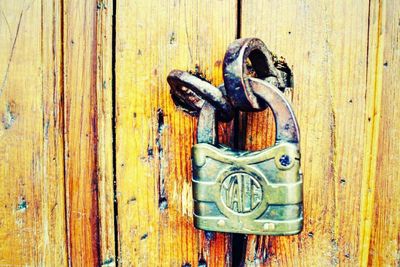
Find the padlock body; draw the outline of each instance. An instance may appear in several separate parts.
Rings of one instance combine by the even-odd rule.
[[[195,144],[192,150],[194,214],[194,225],[199,229],[210,231],[265,235],[286,235],[297,234],[302,230],[303,220],[303,211],[302,176],[300,170],[300,154],[297,144],[287,143],[281,143],[261,151],[249,152],[234,151],[228,148],[220,146],[217,147],[206,143]]]

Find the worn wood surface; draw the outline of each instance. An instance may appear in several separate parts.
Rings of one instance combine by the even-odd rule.
[[[91,265],[99,265],[99,216],[97,195],[98,189],[98,161],[96,157],[98,150],[97,140],[98,128],[97,114],[96,53],[97,44],[96,39],[96,7],[93,1],[83,1],[65,0],[64,5],[64,37],[63,41],[64,73],[64,101],[65,141],[66,186],[67,228],[70,262]]]
[[[64,204],[64,176],[63,151],[61,89],[61,11],[59,3],[47,1],[0,1],[0,140],[0,266],[64,266],[67,262]]]
[[[378,62],[376,69],[377,80],[376,85],[381,96],[376,98],[375,115],[380,121],[376,126],[376,146],[376,163],[374,166],[374,180],[371,187],[375,192],[374,198],[371,204],[371,232],[369,252],[368,266],[400,266],[400,170],[400,161],[399,157],[400,151],[399,139],[400,133],[400,97],[398,81],[400,74],[400,26],[399,22],[400,14],[400,3],[397,1],[389,1],[375,5],[376,15],[372,18],[374,23],[380,27],[378,33],[375,37],[379,43],[379,47],[378,54],[381,58]]]
[[[112,94],[111,87],[112,19],[113,7],[110,1],[89,1],[65,0],[63,4],[63,27],[64,102],[65,176],[66,183],[67,228],[70,264],[81,266],[98,266],[102,264],[113,264],[115,260],[114,243],[113,211],[112,132]]]
[[[304,172],[304,190],[305,226],[301,235],[290,237],[249,237],[245,260],[248,266],[320,266],[343,265],[358,266],[361,255],[361,236],[365,229],[363,207],[366,191],[362,190],[368,183],[370,173],[363,169],[371,163],[366,156],[370,152],[371,139],[365,138],[373,128],[375,118],[368,99],[375,97],[375,88],[369,84],[370,69],[375,66],[367,64],[376,61],[376,54],[368,54],[369,37],[374,34],[369,27],[369,3],[361,1],[315,1],[299,2],[255,1],[249,0],[242,3],[242,37],[256,36],[264,40],[272,51],[286,58],[294,73],[294,85],[293,105],[300,125],[301,133],[302,168]],[[258,126],[247,132],[248,140],[261,131]],[[267,141],[255,144],[250,141],[250,147],[257,148],[265,146]],[[260,125],[265,118],[256,118],[251,122]]]
[[[116,159],[119,247],[119,263],[124,266],[222,266],[230,264],[229,236],[221,234],[204,236],[204,232],[194,230],[192,222],[192,203],[190,153],[194,138],[195,120],[175,108],[170,96],[166,78],[171,69],[195,70],[197,65],[215,85],[222,82],[222,59],[227,46],[235,37],[236,29],[236,1],[118,1],[116,9],[116,146]]]
[[[0,1],[0,240],[0,266],[114,266],[229,266],[241,262],[247,266],[398,266],[400,262],[399,136],[400,132],[398,87],[399,65],[400,6],[398,1],[278,1],[234,0],[222,1],[168,0],[130,1],[94,0],[32,1]],[[165,76],[174,68],[201,71],[216,85],[222,82],[222,61],[227,45],[237,37],[260,37],[274,53],[285,58],[294,73],[295,88],[289,94],[300,125],[304,193],[305,227],[302,235],[289,237],[245,237],[245,247],[240,246],[241,236],[205,234],[192,228],[192,211],[190,149],[194,141],[196,120],[176,109],[171,100]],[[239,115],[239,147],[254,150],[272,145],[274,128],[271,111]],[[220,124],[219,131],[222,142],[233,146],[233,125]]]
[[[96,82],[97,94],[98,144],[98,188],[99,210],[100,252],[102,266],[114,266],[116,262],[114,222],[114,188],[113,183],[114,179],[113,160],[114,156],[113,145],[113,75],[112,69],[113,59],[113,46],[112,42],[113,30],[113,19],[114,9],[112,0],[97,1],[97,53],[97,78]]]

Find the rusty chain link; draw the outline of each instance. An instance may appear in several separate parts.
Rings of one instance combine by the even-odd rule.
[[[201,77],[196,76],[188,72],[178,70],[174,70],[169,73],[167,80],[171,88],[170,92],[175,105],[187,113],[193,116],[199,116],[201,109],[206,101],[216,110],[217,120],[227,122],[233,119],[234,114],[234,110],[253,111],[258,111],[263,110],[268,107],[268,104],[256,95],[248,78],[255,77],[263,80],[283,91],[287,88],[292,86],[292,73],[284,60],[279,60],[269,51],[264,43],[260,39],[254,38],[245,38],[237,40],[230,44],[224,58],[223,68],[224,84],[216,87]]]

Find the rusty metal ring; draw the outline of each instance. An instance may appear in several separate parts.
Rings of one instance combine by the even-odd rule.
[[[234,113],[233,108],[226,96],[224,88],[216,88],[211,84],[187,72],[177,70],[173,70],[168,74],[167,80],[171,88],[171,92],[172,98],[175,104],[189,114],[194,116],[198,116],[202,107],[203,107],[205,101],[209,102],[216,110],[218,120],[226,122],[232,120]]]
[[[251,77],[251,71],[248,66],[249,60],[257,78],[265,80],[272,84],[280,89],[284,89],[287,86],[281,72],[275,67],[272,54],[261,40],[256,38],[242,38],[244,39],[239,39],[230,44],[224,58],[223,70],[225,87],[232,102],[235,107],[245,111],[253,111],[262,110],[267,107],[266,103],[258,101],[257,97],[252,91],[246,80],[247,77]]]

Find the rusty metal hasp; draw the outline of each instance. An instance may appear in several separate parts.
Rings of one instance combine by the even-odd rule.
[[[230,45],[225,55],[223,73],[225,83],[217,88],[200,78],[186,72],[173,70],[168,77],[174,102],[190,114],[198,115],[197,144],[193,145],[192,152],[194,213],[193,211],[194,225],[200,229],[210,231],[266,235],[288,235],[300,233],[303,224],[302,177],[300,169],[299,134],[298,124],[292,109],[281,90],[291,85],[291,71],[285,66],[276,67],[277,62],[261,40],[255,38],[237,39]],[[234,110],[251,111],[263,110],[268,106],[273,110],[276,126],[276,140],[274,145],[260,151],[240,151],[218,144],[216,125],[220,121],[228,121],[233,118]]]

